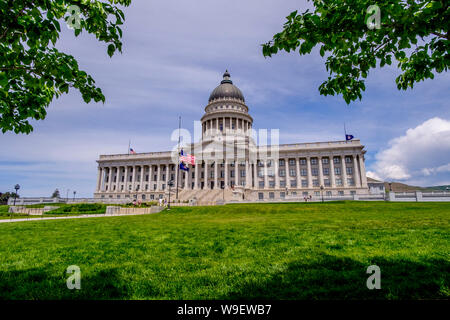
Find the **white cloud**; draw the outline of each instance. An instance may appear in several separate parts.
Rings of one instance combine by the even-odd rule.
[[[405,135],[395,138],[389,142],[389,148],[383,150],[377,154],[375,163],[371,166],[372,170],[367,173],[373,176],[386,180],[400,180],[409,183],[422,185],[445,184],[450,183],[450,163],[448,163],[450,156],[450,121],[436,117],[426,121],[415,128],[408,129]]]

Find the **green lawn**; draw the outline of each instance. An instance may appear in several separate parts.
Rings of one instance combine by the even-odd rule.
[[[173,208],[170,212],[141,216],[5,223],[0,225],[0,299],[92,299],[233,299],[237,298],[304,299],[449,299],[450,243],[450,203],[427,203],[341,202],[337,203],[259,204]],[[66,286],[66,267],[77,264],[81,269],[81,290],[68,290]],[[381,290],[368,290],[366,268],[374,263],[381,268]]]

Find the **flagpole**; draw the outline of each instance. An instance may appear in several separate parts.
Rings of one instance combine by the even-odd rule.
[[[344,123],[344,127],[345,139],[346,144],[347,143],[347,139],[346,126],[345,121]]]
[[[178,150],[177,148],[178,155],[177,172],[176,190],[176,198],[178,201],[178,185],[180,173],[180,139],[181,121],[181,116],[179,116],[179,127],[178,134],[179,132],[178,145]]]
[[[129,156],[130,152],[131,140],[129,140],[128,153]]]

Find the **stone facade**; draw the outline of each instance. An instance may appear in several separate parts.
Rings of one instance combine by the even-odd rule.
[[[204,201],[233,200],[262,200],[310,196],[342,196],[368,193],[368,188],[364,160],[365,149],[359,140],[259,146],[254,143],[253,118],[248,114],[249,109],[241,92],[230,80],[230,74],[226,72],[221,83],[212,93],[201,121],[201,138],[199,142],[182,147],[185,152],[196,156],[196,166],[188,165],[188,172],[178,170],[177,151],[157,152],[131,154],[101,155],[98,161],[98,174],[95,198],[121,199],[128,198],[149,201],[168,196],[168,185],[171,180],[176,187],[178,180],[178,199],[186,201],[193,199]],[[172,188],[171,198],[176,197],[176,189]]]

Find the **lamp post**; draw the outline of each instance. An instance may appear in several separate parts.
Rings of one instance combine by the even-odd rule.
[[[172,180],[171,179],[168,183],[169,189],[169,193],[168,206],[168,210],[170,210],[170,200],[171,188],[174,184]]]
[[[66,194],[66,204],[68,201],[68,196],[70,189],[67,189]]]
[[[322,184],[320,187],[321,192],[322,202],[323,204],[324,200],[323,193],[324,187]]]
[[[73,201],[75,201],[75,198],[76,192],[74,189],[73,194]]]
[[[20,186],[21,185],[17,184],[14,186],[15,192],[14,203],[14,207],[16,203],[17,193],[20,188]]]

